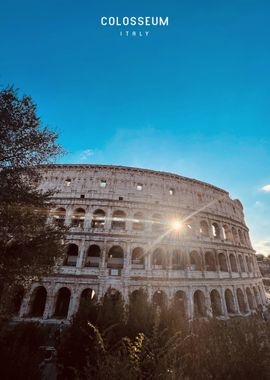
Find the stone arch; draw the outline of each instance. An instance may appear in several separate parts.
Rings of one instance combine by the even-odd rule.
[[[109,250],[108,252],[107,265],[108,268],[118,269],[122,269],[124,265],[124,252],[121,246],[117,245],[118,246],[112,246]]]
[[[230,314],[234,314],[236,311],[234,297],[232,291],[230,289],[226,289],[225,292],[225,300],[227,311]]]
[[[177,290],[179,291],[176,291],[175,296],[174,294],[173,304],[176,311],[182,318],[186,318],[187,316],[187,297],[185,292],[181,290]]]
[[[82,228],[84,224],[85,216],[85,210],[82,208],[76,208],[73,213],[71,223],[73,227],[80,227]]]
[[[240,254],[238,255],[239,261],[241,272],[246,272],[245,266],[242,254]]]
[[[231,236],[231,232],[229,226],[226,224],[225,223],[222,227],[223,234],[224,238],[224,240],[230,241],[232,240]]]
[[[187,219],[189,220],[186,220],[185,224],[184,222],[186,234],[190,236],[193,235],[194,235],[193,222],[191,219]]]
[[[220,252],[218,256],[220,271],[227,272],[228,272],[228,269],[226,257],[224,253],[222,252]]]
[[[58,207],[53,213],[53,223],[59,226],[63,226],[65,222],[66,214],[66,209],[62,207]]]
[[[161,248],[157,248],[153,251],[152,256],[152,265],[155,267],[159,267],[156,269],[160,269],[160,267],[164,267],[166,266],[166,262],[164,252]]]
[[[67,266],[76,266],[78,257],[79,249],[78,245],[74,243],[71,243],[67,245],[66,252],[66,258],[64,262],[64,265]]]
[[[129,303],[130,307],[135,307],[140,304],[146,305],[147,303],[147,293],[145,289],[141,288],[140,288],[133,291],[129,294]]]
[[[115,230],[125,230],[126,226],[126,214],[124,211],[120,210],[116,210],[115,212],[114,210],[112,217],[112,221],[111,228]]]
[[[215,222],[213,223],[212,224],[212,232],[214,239],[220,239],[220,229],[219,225]]]
[[[213,289],[210,293],[211,306],[212,310],[213,316],[219,316],[223,315],[222,308],[221,298],[219,292],[215,289]]]
[[[236,244],[238,243],[238,235],[237,231],[235,227],[232,227],[232,233],[233,239]]]
[[[193,302],[194,310],[193,315],[194,313],[194,318],[206,317],[207,316],[205,300],[205,296],[202,290],[196,290],[193,295]]]
[[[101,250],[99,246],[95,244],[91,244],[93,245],[90,245],[87,251],[87,253],[85,265],[87,267],[99,267],[101,259]]]
[[[71,295],[71,294],[70,290],[66,287],[63,287],[58,290],[56,304],[55,310],[54,317],[64,319],[67,317],[68,313]]]
[[[175,270],[184,270],[185,268],[185,262],[184,257],[181,251],[177,249],[176,249],[172,251],[172,269]]]
[[[241,244],[244,245],[245,243],[242,231],[243,230],[239,229],[238,232],[239,239]]]
[[[153,305],[157,306],[161,308],[167,307],[168,302],[168,298],[166,294],[163,290],[157,290],[153,295],[152,299]]]
[[[132,253],[131,262],[133,267],[139,268],[143,268],[144,266],[144,252],[142,248],[141,247],[137,247],[133,249]]]
[[[209,237],[209,228],[208,223],[204,220],[200,222],[200,235],[204,237]]]
[[[205,270],[208,271],[216,271],[216,269],[215,256],[213,252],[209,251],[208,250],[205,254]]]
[[[197,251],[193,250],[190,254],[190,258],[191,270],[200,271],[202,270],[202,263],[201,256]]]
[[[91,227],[94,228],[104,228],[105,222],[105,215],[106,217],[105,211],[101,209],[98,209],[94,211],[92,218]]]
[[[21,308],[22,302],[25,294],[25,290],[23,286],[21,285],[16,285],[14,290],[12,302],[12,313],[16,315],[20,313],[19,312]]]
[[[235,256],[232,252],[229,256],[230,263],[231,267],[231,271],[234,272],[238,272],[236,260]]]
[[[80,298],[79,311],[86,307],[86,308],[95,302],[96,295],[94,290],[90,288],[85,288],[81,293]]]
[[[257,286],[253,286],[253,290],[255,297],[258,308],[261,304],[262,306],[262,303],[260,297],[260,296],[256,287]]]
[[[242,289],[238,288],[236,294],[237,292],[237,298],[239,309],[241,314],[246,314],[247,312],[247,307],[244,296]]]
[[[113,305],[115,306],[117,303],[121,303],[122,304],[123,299],[122,295],[120,291],[114,288],[110,288],[112,287],[108,288],[104,296],[104,302],[108,301],[106,300],[111,300]]]
[[[47,291],[45,287],[43,286],[39,286],[34,289],[34,290],[31,295],[30,302],[30,306],[29,315],[32,317],[42,317],[44,313],[46,303],[47,295]]]
[[[246,292],[248,303],[250,310],[254,310],[255,308],[254,298],[250,289],[251,288],[247,288],[246,291]]]
[[[248,269],[249,272],[252,273],[252,261],[250,256],[246,256],[246,261]]]
[[[142,212],[138,212],[134,214],[133,221],[133,227],[132,225],[133,230],[138,231],[143,231],[144,229],[144,216]]]

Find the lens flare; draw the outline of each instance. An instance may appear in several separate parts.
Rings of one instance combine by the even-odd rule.
[[[177,231],[181,229],[182,225],[180,221],[179,220],[175,220],[171,222],[171,225],[172,229],[176,230]]]

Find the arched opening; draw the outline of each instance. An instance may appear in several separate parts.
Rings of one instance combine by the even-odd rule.
[[[220,271],[227,272],[228,272],[228,268],[225,254],[223,253],[219,253],[218,259],[219,257],[219,263]]]
[[[55,225],[62,226],[64,225],[66,215],[66,211],[65,208],[60,207],[55,210],[53,214],[53,222]]]
[[[201,221],[200,224],[200,235],[203,237],[209,237],[209,227],[207,222],[205,221]]]
[[[236,244],[238,243],[238,236],[237,231],[235,227],[232,227],[232,231],[233,239]]]
[[[117,230],[125,230],[126,224],[126,216],[125,212],[121,211],[122,210],[117,210],[116,212],[115,210],[112,216],[112,226],[111,224],[112,229]]]
[[[229,225],[223,225],[222,229],[223,233],[224,240],[230,241],[232,240],[231,237],[231,232],[228,226]]]
[[[70,301],[71,293],[69,289],[65,287],[61,287],[58,292],[56,305],[54,317],[63,319],[67,317],[69,306]]]
[[[192,220],[187,220],[184,225],[185,225],[185,231],[188,236],[192,236],[194,234]]]
[[[160,214],[154,214],[152,218],[152,231],[158,232],[156,231],[161,231],[163,227],[163,225],[161,221],[162,219]]]
[[[197,271],[201,271],[202,269],[202,262],[200,254],[196,251],[192,251],[190,254],[190,260],[191,270]]]
[[[143,219],[144,221],[144,215],[140,212],[134,214],[133,225],[133,230],[136,231],[143,231],[144,229],[144,224]]]
[[[15,315],[17,315],[19,312],[22,304],[23,298],[25,294],[25,290],[23,286],[21,285],[17,285],[14,290],[12,304],[12,313]]]
[[[210,295],[211,305],[213,316],[220,316],[223,314],[222,311],[221,298],[219,292],[215,289],[211,291]]]
[[[250,310],[254,310],[255,309],[255,305],[252,293],[251,292],[250,288],[248,288],[247,287],[246,292],[247,297]]]
[[[88,248],[87,253],[85,265],[87,267],[99,267],[101,258],[101,251],[99,246],[94,244],[95,245],[92,245]]]
[[[72,243],[67,246],[67,251],[66,258],[64,264],[66,266],[76,266],[77,262],[78,254],[78,247],[76,244]]]
[[[124,253],[122,247],[118,246],[115,246],[111,247],[108,253],[108,257],[107,266],[108,268],[117,269],[122,269],[124,264]]]
[[[100,321],[98,322],[107,327],[111,327],[113,325],[117,324],[121,321],[123,320],[124,312],[124,304],[122,295],[119,291],[114,288],[109,288],[103,297],[102,312],[100,316]],[[102,322],[103,319],[103,324]]]
[[[85,216],[85,210],[81,208],[77,208],[74,212],[72,216],[72,227],[80,227],[82,228],[84,224]]]
[[[185,265],[185,261],[183,253],[179,250],[173,250],[172,255],[172,269],[175,270],[184,270],[186,266]]]
[[[153,295],[152,302],[154,306],[157,306],[161,308],[165,308],[167,305],[167,296],[165,292],[161,290],[157,290]]]
[[[94,228],[104,228],[105,222],[105,212],[103,210],[99,209],[98,209],[94,211],[92,219],[91,227]]]
[[[205,253],[205,270],[208,271],[216,271],[215,257],[213,253],[209,251]]]
[[[180,290],[179,290],[175,293],[174,298],[173,305],[178,315],[182,317],[182,318],[186,318],[187,316],[187,297],[185,292]]]
[[[231,268],[232,272],[238,272],[237,266],[236,259],[234,254],[230,254],[229,257]]]
[[[30,313],[29,313],[31,317],[42,317],[45,309],[45,307],[47,296],[47,292],[45,288],[46,287],[40,286],[33,291],[31,298],[31,302]]]
[[[242,231],[239,229],[238,231],[239,239],[241,244],[244,245],[245,243]]]
[[[164,267],[166,267],[166,261],[164,253],[162,249],[160,248],[156,248],[152,254],[152,264],[154,269],[160,269]]]
[[[147,302],[147,295],[145,290],[143,289],[136,289],[129,295],[130,303],[137,303],[141,301],[143,298],[143,301]]]
[[[233,294],[231,290],[230,289],[226,289],[225,294],[225,299],[227,311],[230,314],[234,314],[235,312],[235,306]]]
[[[220,229],[218,224],[216,223],[212,223],[212,232],[214,239],[220,239]]]
[[[247,307],[244,297],[243,291],[239,288],[237,290],[237,299],[239,307],[240,312],[243,314],[247,313]]]
[[[132,267],[135,268],[141,269],[144,268],[144,253],[142,248],[138,247],[136,247],[132,252]]]
[[[144,324],[148,322],[149,316],[149,307],[147,293],[145,289],[141,288],[136,290],[129,294],[128,319],[128,325],[133,329],[141,329]]]
[[[252,273],[252,261],[250,257],[248,256],[246,256],[246,261],[248,269],[249,272]]]
[[[238,258],[239,258],[239,262],[241,270],[241,272],[245,272],[246,271],[243,258],[242,255],[239,255]]]
[[[255,286],[254,285],[253,290],[255,296],[257,307],[260,307],[258,306],[262,305],[260,297],[258,292]]]
[[[200,290],[196,290],[194,293],[193,298],[194,314],[194,318],[206,317],[207,315],[206,311],[205,298],[204,293]]]
[[[81,312],[86,310],[95,303],[95,292],[94,290],[90,288],[87,288],[83,290],[81,294],[79,308],[79,313],[81,310]]]

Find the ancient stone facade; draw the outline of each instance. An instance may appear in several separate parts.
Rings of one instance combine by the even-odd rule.
[[[173,174],[149,170],[116,166],[96,165],[52,165],[41,168],[42,178],[41,188],[45,190],[52,189],[58,190],[53,200],[57,206],[52,211],[49,222],[71,225],[68,237],[67,255],[57,274],[32,287],[24,298],[20,312],[20,318],[35,318],[46,321],[51,321],[64,319],[69,320],[77,311],[82,298],[86,296],[101,298],[108,291],[112,293],[120,292],[126,302],[142,288],[146,292],[149,300],[160,305],[177,300],[183,315],[187,318],[216,316],[226,318],[235,315],[249,315],[257,309],[262,309],[266,303],[266,299],[261,276],[249,236],[249,232],[244,220],[243,208],[240,200],[232,200],[226,191],[203,182]]]

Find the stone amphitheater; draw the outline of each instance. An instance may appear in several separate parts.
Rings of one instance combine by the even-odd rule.
[[[142,288],[147,295],[148,300],[160,306],[173,302],[177,302],[181,315],[189,319],[214,316],[225,319],[237,315],[250,315],[258,310],[263,310],[267,302],[260,272],[244,218],[243,207],[240,201],[231,199],[228,192],[207,183],[169,173],[137,168],[103,165],[51,165],[41,168],[42,180],[40,187],[44,190],[53,189],[58,190],[52,200],[57,207],[53,209],[49,219],[50,223],[64,223],[71,226],[68,234],[66,257],[54,276],[46,278],[40,283],[35,283],[24,298],[19,315],[21,319],[34,319],[52,322],[62,320],[68,321],[77,311],[82,299],[100,299],[106,295],[123,298],[126,303],[130,297],[140,296]]]

